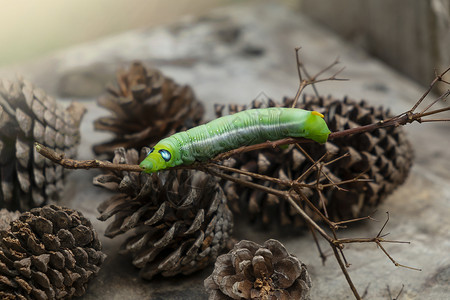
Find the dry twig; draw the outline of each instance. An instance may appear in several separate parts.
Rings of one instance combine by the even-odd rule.
[[[390,290],[389,285],[387,285],[387,289],[389,297],[389,300],[399,300],[399,298],[402,293],[404,288],[404,284],[402,284],[402,286],[397,295],[395,298],[392,298],[392,295]]]

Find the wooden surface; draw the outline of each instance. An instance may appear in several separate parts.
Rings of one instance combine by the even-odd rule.
[[[363,48],[371,54],[379,58],[395,69],[425,85],[432,79],[433,75],[429,70],[450,64],[450,0],[434,0],[430,1],[416,0],[368,0],[364,1],[354,0],[326,0],[322,1],[308,0],[302,0],[300,7],[303,12],[326,26],[346,39]]]

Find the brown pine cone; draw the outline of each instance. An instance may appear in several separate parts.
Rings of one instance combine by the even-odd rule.
[[[115,136],[111,141],[93,146],[94,152],[98,154],[106,153],[112,157],[116,148],[123,147],[127,149],[139,149],[145,146],[151,146],[166,136],[198,125],[204,114],[204,107],[196,98],[191,88],[185,85],[181,86],[177,84],[170,78],[166,77],[158,70],[147,68],[140,62],[134,62],[128,71],[119,71],[117,75],[118,88],[109,87],[108,94],[98,99],[99,105],[111,111],[112,115],[107,117],[101,117],[94,122],[94,128],[98,130],[112,132]]]
[[[413,158],[413,150],[402,127],[395,128],[382,128],[369,133],[358,134],[329,141],[324,145],[313,143],[300,145],[314,160],[318,160],[328,151],[325,161],[331,161],[347,153],[348,156],[324,167],[323,172],[327,174],[328,178],[322,175],[319,179],[319,183],[324,184],[330,183],[329,178],[335,182],[352,179],[365,172],[360,178],[374,180],[370,182],[360,182],[341,185],[349,191],[344,191],[328,186],[322,190],[330,218],[337,221],[360,217],[372,213],[376,206],[384,200],[394,189],[405,181],[411,167]],[[315,110],[325,115],[325,120],[332,132],[374,123],[391,116],[388,110],[372,107],[364,101],[358,102],[347,99],[323,98],[308,96],[298,103],[296,107],[308,110]],[[287,202],[282,199],[256,191],[247,189],[230,182],[225,182],[224,189],[231,207],[235,211],[248,211],[253,219],[269,225],[273,220],[282,225],[292,224],[300,226],[304,223]],[[311,167],[311,161],[298,149],[292,146],[285,150],[277,149],[268,149],[246,153],[227,162],[230,166],[282,179],[296,179]],[[248,108],[258,108],[278,106],[291,107],[294,99],[285,98],[282,103],[269,100],[267,105],[255,100]],[[321,207],[318,193],[312,189],[303,189],[304,193],[317,207]],[[301,181],[305,183],[317,183],[317,172],[312,172]],[[229,112],[234,113],[243,110],[245,106],[230,105]],[[222,116],[223,106],[216,106],[216,115]],[[305,206],[306,211],[312,216],[318,217]]]
[[[101,245],[90,222],[80,212],[52,205],[41,208],[36,208],[24,213],[16,220],[12,222],[10,230],[0,231],[0,299],[70,299],[74,296],[80,296],[84,294],[89,280],[97,274],[105,256],[101,251]]]
[[[97,176],[93,183],[118,193],[98,207],[101,214],[99,220],[105,220],[115,215],[114,221],[106,229],[105,235],[111,238],[134,229],[132,236],[127,239],[122,246],[122,253],[128,253],[132,255],[134,265],[140,269],[140,276],[149,280],[158,273],[164,276],[172,276],[180,273],[189,274],[205,267],[216,259],[220,252],[227,246],[232,230],[232,215],[226,204],[226,199],[221,188],[215,179],[200,172],[180,170],[176,171],[166,171],[151,175],[143,173],[129,172],[112,172],[108,174]],[[148,148],[142,149],[140,159],[137,151],[133,149],[127,151],[119,147],[114,158],[114,163],[138,164],[148,153]]]
[[[262,246],[250,241],[244,240],[237,243],[231,251],[218,257],[216,261],[213,273],[204,281],[205,288],[209,294],[209,300],[245,299],[264,300],[284,300],[295,299],[299,300],[310,299],[309,294],[311,286],[311,280],[305,265],[294,256],[288,253],[284,246],[278,240],[270,239]]]
[[[77,103],[73,103],[65,109],[51,97],[47,96],[43,90],[33,87],[29,82],[22,80],[11,82],[4,80],[0,80],[0,194],[0,206],[12,210],[18,209],[23,211],[38,206],[42,206],[50,200],[58,200],[62,192],[65,173],[62,167],[46,160],[34,150],[34,142],[38,142],[57,151],[66,153],[67,157],[74,158],[80,138],[79,126],[85,110],[83,106]]]

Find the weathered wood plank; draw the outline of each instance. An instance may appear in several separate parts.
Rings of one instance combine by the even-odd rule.
[[[324,24],[347,39],[362,47],[371,54],[381,59],[393,67],[424,85],[428,84],[432,80],[434,68],[443,68],[450,64],[450,0],[432,0],[428,1],[416,0],[368,0],[364,1],[356,0],[325,0],[321,1],[303,0],[300,7],[303,12]]]

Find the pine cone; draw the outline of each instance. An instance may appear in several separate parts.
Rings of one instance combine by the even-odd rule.
[[[401,127],[378,129],[372,132],[354,135],[329,141],[324,146],[316,143],[302,144],[301,147],[316,161],[328,151],[325,161],[331,161],[347,153],[348,156],[324,167],[323,171],[328,177],[321,175],[318,182],[323,184],[330,183],[329,178],[335,182],[352,179],[365,172],[360,178],[374,180],[370,182],[361,182],[342,185],[347,191],[339,190],[330,186],[324,188],[322,192],[325,197],[327,210],[331,219],[337,221],[364,216],[372,212],[394,189],[405,181],[411,167],[413,158],[413,149]],[[388,110],[372,107],[363,101],[358,103],[349,99],[319,98],[308,96],[298,103],[296,107],[320,112],[325,115],[325,119],[331,131],[337,131],[373,123],[391,116]],[[225,182],[224,189],[231,207],[235,211],[248,211],[253,219],[269,225],[273,220],[280,224],[301,226],[303,222],[287,202],[274,196],[247,189],[230,182]],[[296,179],[310,167],[311,163],[301,151],[292,146],[286,150],[276,149],[268,149],[246,153],[228,162],[232,167],[239,168],[282,179]],[[258,101],[254,101],[249,108],[258,108],[268,106],[292,107],[293,99],[284,98],[282,104],[269,100],[267,106]],[[321,207],[318,193],[314,190],[304,189],[305,194],[317,207]],[[317,182],[317,172],[313,172],[303,180],[304,184]],[[229,110],[232,114],[242,110],[246,107],[230,104]],[[223,106],[216,106],[216,114],[221,117]],[[306,212],[317,219],[314,213],[305,207]],[[285,189],[285,187],[275,187]]]
[[[76,149],[80,139],[79,126],[83,115],[85,111],[84,107],[77,103],[72,103],[66,110],[51,97],[47,96],[43,90],[33,87],[29,82],[22,80],[11,82],[4,80],[0,80],[0,183],[0,207],[5,207],[10,210],[25,210],[46,204],[50,200],[58,200],[62,191],[65,174],[62,166],[56,165],[46,160],[34,150],[34,142],[36,141],[57,151],[66,153],[66,157],[75,157]]]
[[[8,230],[10,227],[10,223],[15,220],[19,217],[20,213],[16,211],[15,212],[9,211],[6,209],[0,209],[0,230]]]
[[[205,288],[209,294],[209,300],[245,299],[266,300],[282,300],[295,299],[300,300],[309,299],[309,293],[311,286],[311,280],[305,265],[294,256],[289,254],[285,248],[279,241],[271,239],[265,242],[263,246],[257,244],[251,241],[244,240],[237,243],[229,253],[219,256],[216,261],[213,273],[204,282]]]
[[[107,227],[105,235],[111,238],[128,231],[134,229],[133,235],[125,241],[122,247],[122,252],[131,254],[135,266],[141,269],[140,276],[149,280],[155,275],[160,273],[164,276],[172,276],[180,273],[189,274],[205,267],[216,259],[220,252],[227,246],[232,230],[232,215],[226,204],[223,192],[215,179],[200,172],[180,170],[160,172],[159,175],[140,174],[131,172],[113,173],[97,176],[93,183],[119,193],[99,206],[100,220],[105,220],[114,215],[116,219]],[[136,164],[144,158],[149,149],[143,147],[140,160],[136,149],[126,150],[122,148],[116,150],[114,162],[119,163]]]
[[[6,231],[0,231],[0,299],[70,299],[74,296],[80,296],[85,293],[88,281],[97,274],[105,256],[101,251],[101,246],[96,234],[90,222],[80,212],[52,205],[41,208],[36,208],[24,213],[16,220],[11,223],[11,228]]]
[[[127,72],[122,70],[117,73],[118,88],[108,87],[108,94],[98,100],[98,104],[112,112],[112,116],[99,118],[93,123],[96,130],[108,131],[116,135],[111,141],[94,146],[94,153],[99,154],[106,153],[111,156],[114,154],[114,149],[121,147],[128,149],[133,148],[137,149],[154,144],[167,135],[198,125],[203,116],[204,110],[203,106],[196,98],[190,86],[181,86],[177,84],[170,78],[166,77],[158,70],[144,67],[140,62],[134,62]]]

